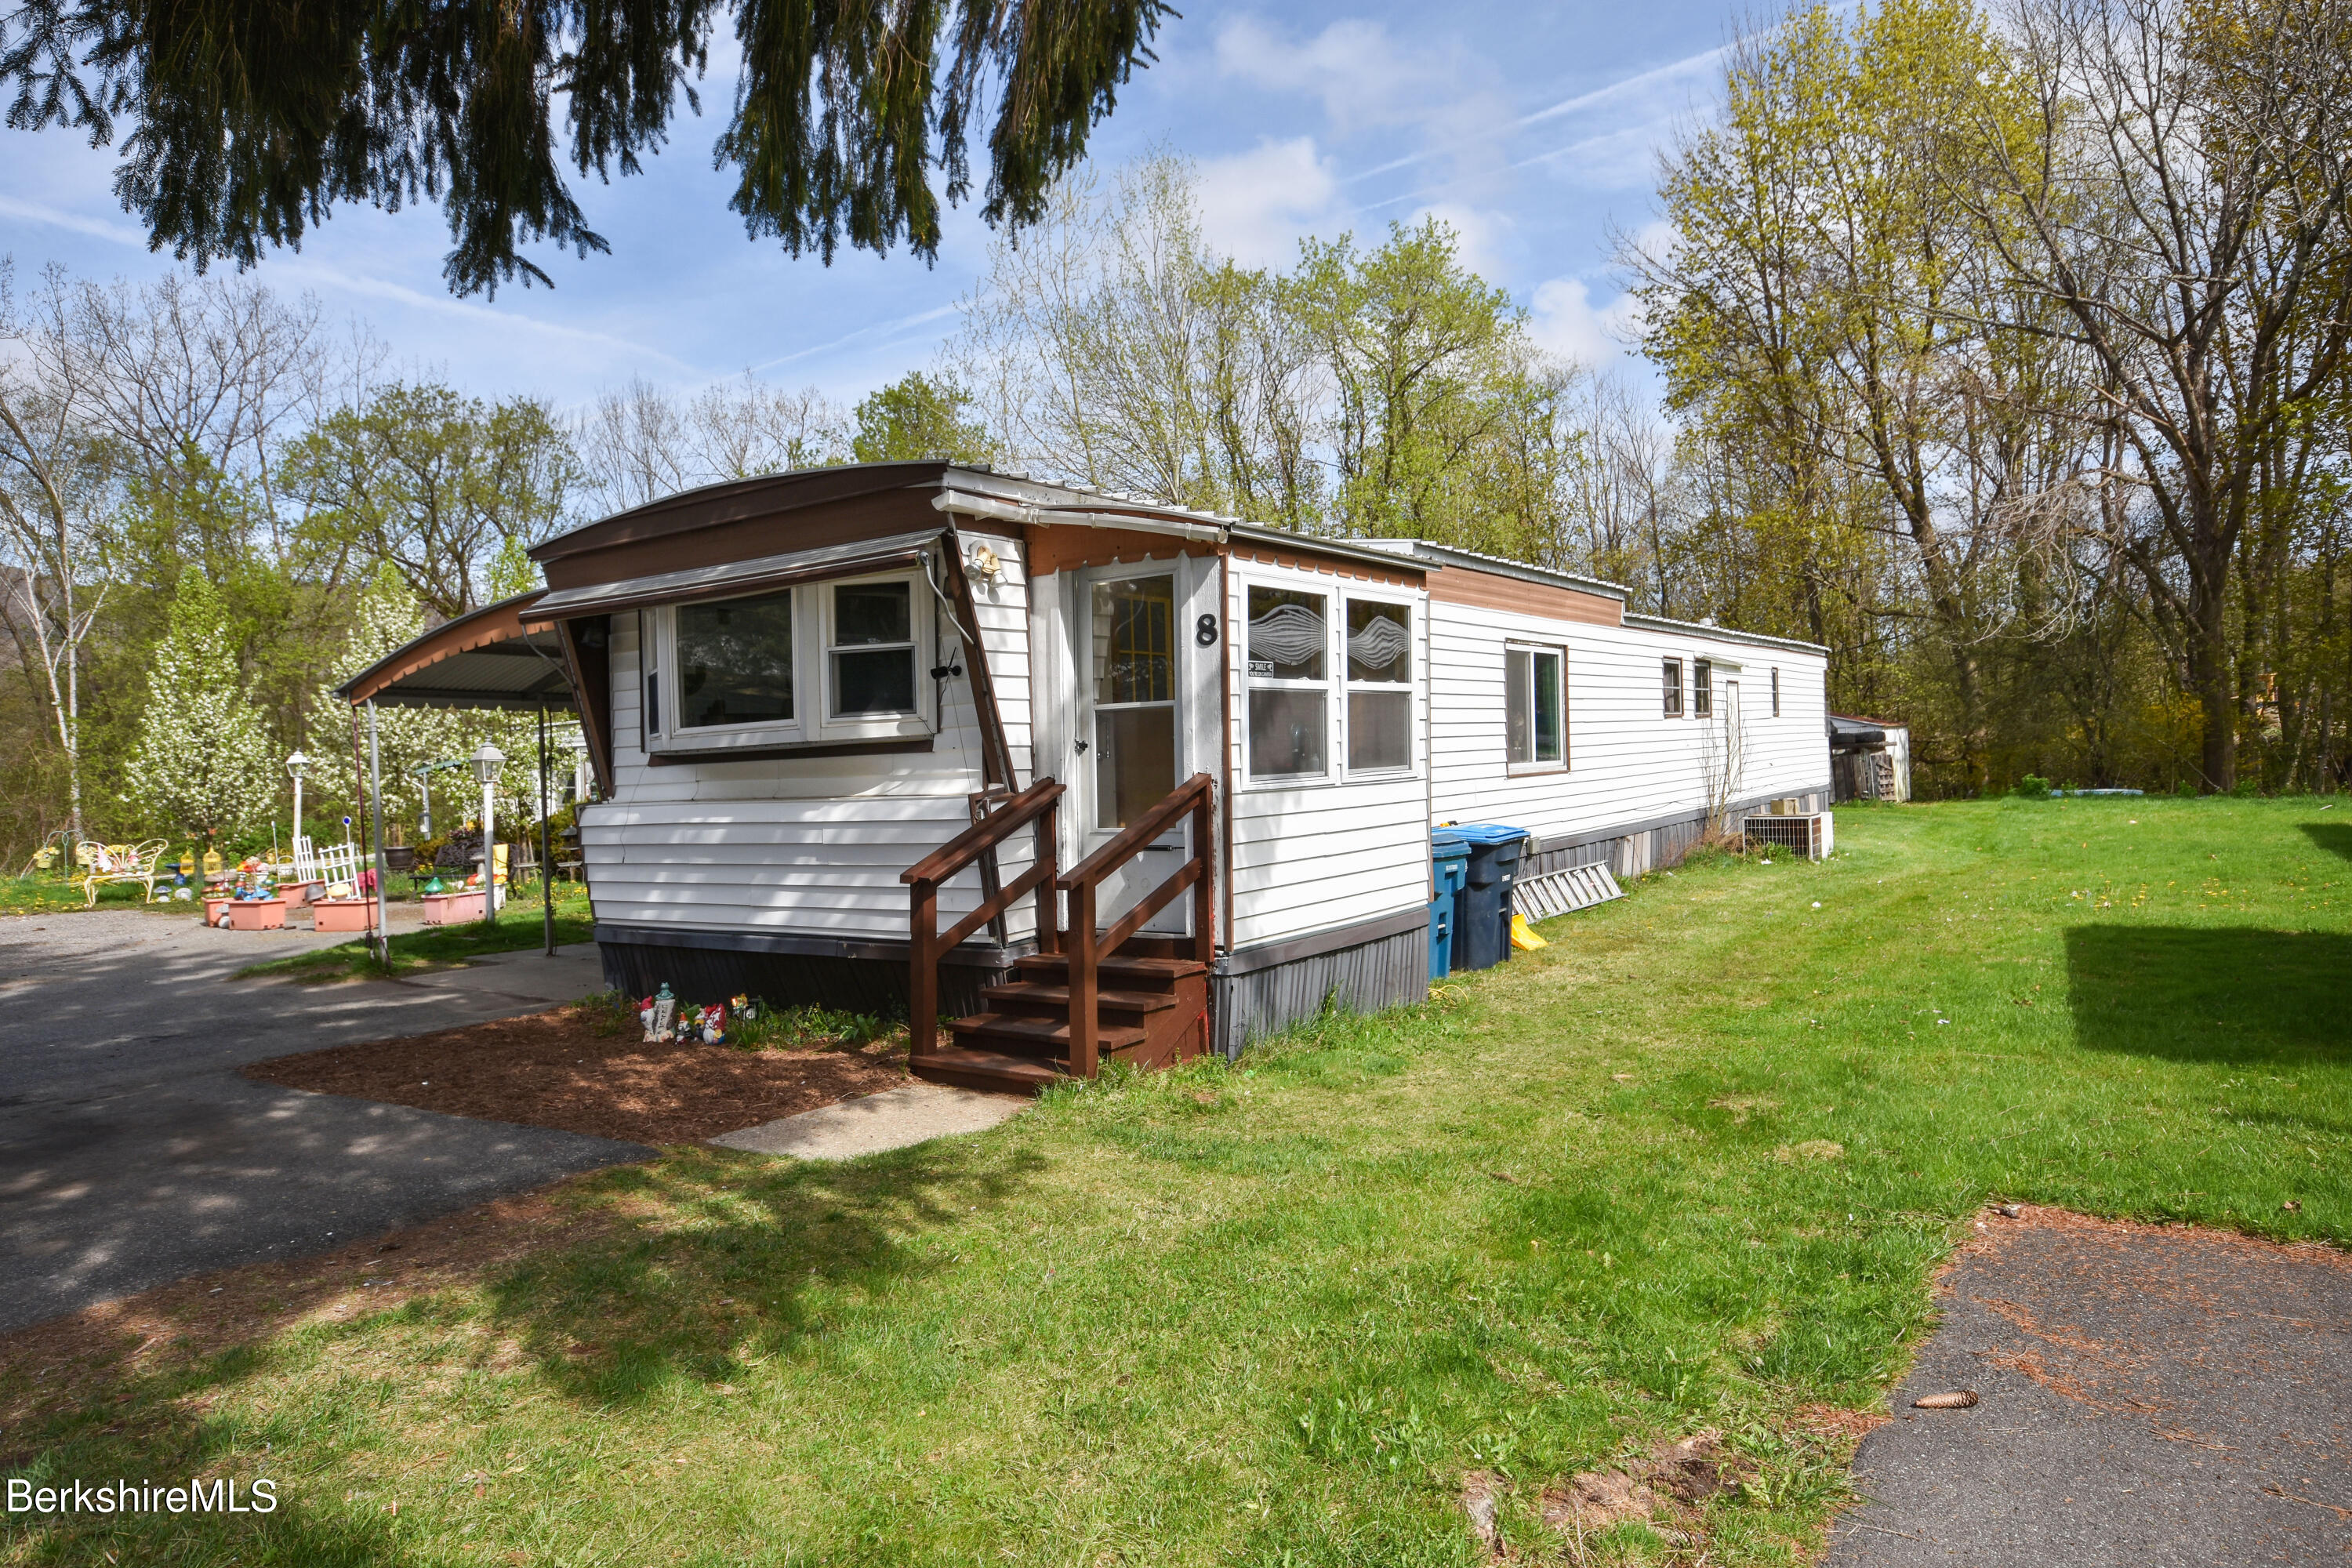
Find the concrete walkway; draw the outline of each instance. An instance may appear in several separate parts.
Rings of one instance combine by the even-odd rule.
[[[603,988],[593,948],[499,954],[473,967],[394,981],[314,986],[230,979],[237,968],[277,955],[349,940],[303,931],[242,933],[211,930],[184,912],[107,910],[0,919],[0,1331],[215,1268],[323,1250],[345,1240],[649,1152],[636,1145],[287,1089],[245,1080],[236,1069],[250,1061],[344,1043],[404,1036],[539,1010]]]
[[[775,1120],[759,1126],[709,1140],[715,1145],[754,1152],[809,1159],[845,1159],[919,1144],[939,1137],[978,1131],[998,1125],[1034,1103],[1030,1097],[983,1092],[929,1083],[917,1083]]]
[[[1943,1321],[1893,1406],[1896,1419],[1863,1440],[1855,1463],[1856,1486],[1871,1501],[1839,1522],[1827,1560],[1832,1568],[2210,1568],[2215,1564],[2344,1563],[2352,1549],[2352,1258],[2317,1247],[2289,1248],[2209,1231],[2109,1225],[2029,1206],[2019,1219],[1989,1218],[1982,1241],[1963,1251],[1940,1284]],[[1925,1393],[1976,1389],[1982,1402],[1965,1411],[1916,1411],[1910,1402]]]

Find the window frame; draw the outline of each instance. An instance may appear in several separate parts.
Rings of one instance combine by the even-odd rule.
[[[1339,711],[1344,700],[1344,643],[1340,616],[1333,615],[1331,606],[1344,605],[1344,595],[1338,582],[1323,579],[1297,580],[1280,576],[1236,574],[1234,582],[1238,602],[1238,646],[1236,664],[1240,694],[1238,739],[1242,754],[1240,788],[1255,791],[1328,788],[1344,782],[1344,732]],[[1250,671],[1252,626],[1250,595],[1254,588],[1316,596],[1325,601],[1323,676],[1319,680],[1255,677]],[[1324,766],[1321,773],[1256,774],[1251,720],[1251,692],[1259,687],[1271,690],[1319,691],[1324,697]]]
[[[1670,720],[1680,720],[1686,716],[1683,661],[1679,657],[1663,657],[1662,661],[1662,717]]]
[[[775,596],[760,589],[646,607],[641,613],[638,657],[641,701],[654,704],[639,710],[639,748],[648,754],[723,757],[730,751],[934,737],[938,732],[938,681],[929,674],[936,665],[936,617],[923,572],[919,568],[817,580],[791,586],[793,657],[793,721],[682,728],[677,615],[687,605]],[[911,713],[831,719],[834,589],[882,581],[908,584],[915,707]]]
[[[1566,644],[1522,638],[1507,638],[1504,644],[1505,763],[1507,776],[1570,772],[1571,751],[1568,703],[1570,652]],[[1549,655],[1557,659],[1559,757],[1547,760],[1533,754],[1538,750],[1536,717],[1538,684],[1534,676],[1536,655]],[[1526,760],[1515,760],[1510,753],[1509,703],[1509,661],[1518,654],[1529,657],[1528,710],[1526,720],[1530,756]]]
[[[826,579],[805,585],[800,592],[818,598],[817,615],[808,617],[815,641],[814,658],[817,703],[814,709],[817,738],[824,741],[909,738],[936,734],[937,681],[927,677],[935,665],[935,614],[928,613],[932,603],[923,572],[903,570]],[[833,715],[835,593],[843,587],[901,582],[908,586],[910,646],[914,709],[901,713],[837,717]],[[799,605],[795,605],[795,626],[802,624]],[[842,645],[851,648],[895,645]],[[806,691],[796,693],[796,711]]]
[[[1360,591],[1348,586],[1336,595],[1339,607],[1331,626],[1338,637],[1335,725],[1338,739],[1333,761],[1340,776],[1370,781],[1419,777],[1423,753],[1419,700],[1424,687],[1422,623],[1426,615],[1424,605],[1407,594]],[[1349,673],[1347,647],[1349,608],[1359,602],[1403,610],[1408,621],[1407,679],[1403,681],[1359,681]],[[1353,738],[1349,700],[1359,689],[1369,693],[1404,694],[1407,714],[1407,758],[1403,763],[1356,769],[1349,760]]]
[[[1780,670],[1779,667],[1771,667],[1770,673],[1771,717],[1778,719],[1781,716],[1781,697]]]
[[[1694,658],[1690,691],[1691,717],[1710,720],[1714,715],[1714,679],[1715,663],[1712,659]]]

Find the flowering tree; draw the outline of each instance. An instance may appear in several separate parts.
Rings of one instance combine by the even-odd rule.
[[[205,572],[184,571],[172,605],[168,630],[153,651],[147,700],[132,759],[131,775],[142,798],[155,815],[195,834],[232,834],[263,821],[272,805],[278,777],[265,735],[261,715],[247,699],[226,615],[216,590]]]
[[[310,707],[314,718],[309,748],[323,767],[340,774],[354,757],[350,707],[333,689],[425,631],[423,606],[395,566],[385,560],[363,587],[346,651]],[[471,751],[460,716],[434,710],[379,707],[376,718],[386,826],[412,835],[418,827],[422,796],[415,769],[423,763],[465,757]],[[470,775],[446,773],[436,776],[432,787],[447,789],[449,806],[436,826],[443,829],[463,819],[468,788],[458,781]]]

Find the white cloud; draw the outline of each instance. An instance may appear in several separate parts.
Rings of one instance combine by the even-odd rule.
[[[1230,255],[1244,266],[1285,266],[1295,258],[1297,243],[1301,237],[1332,227],[1338,181],[1310,136],[1279,142],[1262,142],[1250,152],[1201,162],[1198,195],[1204,238],[1213,249]]]
[[[1417,130],[1454,160],[1456,181],[1486,177],[1497,170],[1497,134],[1508,123],[1507,94],[1495,64],[1468,52],[1457,42],[1420,36],[1401,43],[1381,23],[1351,18],[1332,23],[1312,37],[1293,37],[1253,16],[1243,16],[1224,24],[1216,36],[1215,57],[1220,75],[1282,93],[1319,98],[1333,141],[1345,141],[1369,132],[1398,129]]]
[[[1632,293],[1622,290],[1605,304],[1596,305],[1585,279],[1570,276],[1551,279],[1537,286],[1530,300],[1530,334],[1540,347],[1598,370],[1622,355],[1640,327],[1639,301]]]

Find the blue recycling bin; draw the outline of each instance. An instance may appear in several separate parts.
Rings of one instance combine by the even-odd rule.
[[[1429,905],[1430,956],[1430,979],[1442,980],[1453,968],[1453,938],[1456,899],[1467,878],[1470,849],[1466,842],[1442,830],[1433,834],[1432,847],[1433,898]]]
[[[1452,960],[1454,969],[1482,969],[1507,962],[1511,955],[1510,930],[1517,870],[1528,837],[1526,830],[1503,825],[1454,825],[1436,832],[1462,843],[1468,852],[1464,886],[1456,897]]]

